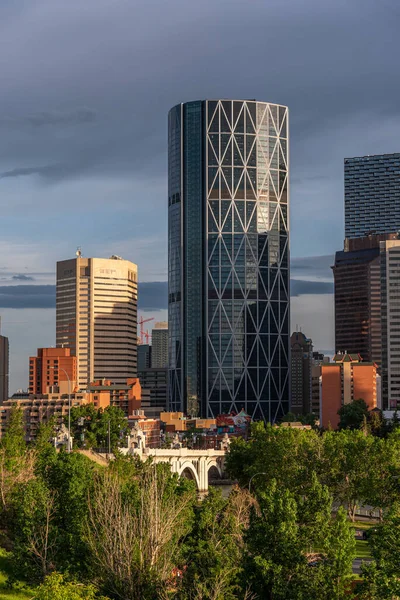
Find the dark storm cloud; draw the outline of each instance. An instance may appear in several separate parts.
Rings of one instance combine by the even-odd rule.
[[[12,127],[20,127],[28,124],[35,127],[52,126],[56,125],[67,126],[81,125],[82,124],[91,123],[96,120],[97,114],[94,110],[87,108],[83,108],[65,112],[56,110],[50,111],[45,111],[29,114],[25,116],[15,117],[6,117],[0,118],[0,128],[5,126]]]
[[[303,295],[324,295],[333,293],[333,283],[329,282],[317,281],[311,281],[291,279],[290,286],[291,297],[295,297]]]
[[[16,309],[37,308],[55,308],[55,286],[49,285],[16,285],[14,286],[0,286],[0,308],[12,308]]]
[[[333,279],[332,269],[331,268],[334,263],[334,256],[330,255],[324,255],[322,256],[305,257],[291,258],[291,273],[297,276],[303,276],[306,278],[311,276],[324,279]]]
[[[13,285],[11,286],[0,286],[0,308],[55,308],[55,285]],[[168,286],[167,282],[145,282],[139,283],[138,290],[138,309],[144,312],[164,310],[168,308]],[[333,293],[333,284],[328,282],[309,281],[297,280],[291,280],[291,296],[329,294]],[[27,280],[30,278],[23,279],[24,276],[20,276],[19,280]]]
[[[144,312],[153,310],[155,311],[168,308],[168,286],[167,282],[145,282],[139,283],[138,292],[138,308]]]
[[[17,274],[12,276],[12,279],[18,281],[34,281],[34,277],[24,274]]]
[[[11,170],[0,173],[0,179],[31,176],[36,175],[51,180],[60,180],[76,174],[84,170],[84,163],[77,163],[75,164],[58,164],[33,167],[16,168]]]
[[[392,74],[397,71],[398,20],[395,3],[387,2],[383,8],[374,0],[324,2],[288,0],[284,2],[255,0],[248,6],[240,0],[208,0],[198,3],[176,0],[167,5],[163,1],[129,3],[87,0],[84,12],[79,1],[37,0],[34,10],[20,8],[0,25],[0,47],[8,58],[2,69],[2,93],[0,113],[11,114],[9,118],[17,122],[24,106],[29,106],[28,117],[22,119],[27,128],[25,136],[21,130],[0,136],[0,158],[14,163],[4,170],[33,169],[32,164],[50,164],[52,158],[58,164],[70,164],[78,152],[95,171],[101,165],[102,173],[151,174],[155,178],[165,175],[166,117],[168,109],[177,102],[206,97],[253,97],[288,104],[291,110],[292,138],[292,160],[294,180],[320,185],[331,174],[321,172],[321,162],[329,160],[335,140],[327,152],[318,151],[316,141],[305,151],[303,145],[313,135],[333,127],[337,130],[346,127],[355,115],[364,115],[368,122],[399,113],[398,95],[400,83]],[[91,123],[91,128],[82,127],[71,136],[58,135],[58,129],[69,123]],[[26,40],[23,54],[15,43],[22,37]],[[308,165],[301,173],[295,173],[301,165],[303,156]],[[383,41],[392,40],[391,52]],[[78,102],[89,109],[73,108]],[[32,125],[37,134],[32,138]],[[313,161],[308,160],[311,148]],[[71,169],[70,177],[78,173]]]

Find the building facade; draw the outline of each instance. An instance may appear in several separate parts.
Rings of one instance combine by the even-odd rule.
[[[380,245],[381,255],[382,308],[382,402],[384,410],[400,408],[400,239],[383,241]]]
[[[28,392],[31,394],[45,394],[52,390],[53,387],[58,387],[61,382],[68,382],[67,374],[70,381],[70,389],[73,390],[76,385],[77,375],[77,360],[75,356],[71,356],[71,348],[39,348],[37,351],[37,357],[29,357],[29,381]]]
[[[158,322],[152,330],[152,348],[151,367],[156,368],[168,368],[168,322]]]
[[[70,348],[72,354],[77,357],[77,383],[81,388],[98,379],[107,378],[118,384],[124,384],[127,378],[136,376],[137,370],[137,265],[113,255],[110,259],[90,258],[83,258],[78,250],[77,258],[63,261],[57,263],[56,323],[57,347]]]
[[[380,242],[389,239],[397,239],[397,234],[376,234],[358,238],[345,240],[344,250],[336,253],[333,267],[335,298],[335,344],[336,352],[360,353],[366,362],[371,361],[381,365],[382,353],[381,310],[381,271]]]
[[[1,334],[0,336],[0,406],[8,399],[9,395],[9,339]]]
[[[138,372],[139,379],[144,392],[146,390],[150,393],[147,398],[145,393],[143,393],[142,400],[142,407],[147,417],[159,418],[160,413],[166,411],[167,403],[167,386],[168,372],[167,368],[148,368]]]
[[[307,338],[302,332],[293,332],[290,339],[291,347],[291,388],[290,411],[296,414],[308,414],[312,412],[312,365],[313,349],[312,340]]]
[[[320,420],[322,427],[337,429],[340,419],[338,412],[342,406],[362,398],[370,410],[379,407],[378,391],[380,387],[380,377],[377,371],[377,364],[362,361],[361,355],[344,353],[345,354],[336,354],[331,363],[323,364],[321,368],[321,409]]]
[[[344,162],[345,186],[345,238],[363,237],[371,233],[387,233],[400,230],[400,153],[348,158]]]
[[[177,105],[169,112],[169,268],[169,409],[211,418],[224,413],[239,412],[243,407],[252,418],[274,422],[289,411],[289,254],[288,109],[284,106],[252,101],[206,100]]]
[[[137,366],[138,372],[144,369],[150,368],[152,363],[152,346],[148,344],[139,344],[137,350]]]

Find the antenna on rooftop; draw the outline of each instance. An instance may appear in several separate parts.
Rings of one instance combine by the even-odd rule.
[[[76,255],[78,258],[82,257],[82,255],[81,246],[78,246],[76,251]]]

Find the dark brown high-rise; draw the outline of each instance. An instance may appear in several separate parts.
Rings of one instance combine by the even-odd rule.
[[[0,405],[4,404],[4,401],[8,400],[9,390],[9,341],[7,337],[0,335]]]
[[[382,344],[381,333],[381,282],[379,242],[390,239],[397,239],[396,234],[386,234],[378,235],[372,234],[361,238],[346,239],[344,250],[336,253],[333,269],[335,286],[335,346],[336,352],[347,352],[351,354],[360,354],[366,362],[374,362],[380,366],[382,358],[381,353]]]

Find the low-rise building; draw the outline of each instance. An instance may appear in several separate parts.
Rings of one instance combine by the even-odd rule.
[[[337,429],[340,419],[338,413],[341,407],[359,399],[363,399],[370,410],[378,407],[379,377],[377,370],[377,364],[369,362],[363,362],[359,354],[337,353],[331,363],[323,364],[321,368],[321,408],[320,421],[323,428],[330,427]]]
[[[160,420],[164,425],[166,432],[180,432],[187,431],[191,429],[201,429],[205,430],[216,429],[216,419],[187,418],[182,412],[161,412],[160,416]]]
[[[15,395],[0,407],[0,437],[6,430],[11,409],[15,406],[23,410],[26,441],[31,441],[35,439],[40,424],[48,421],[51,417],[55,418],[56,426],[61,424],[64,418],[68,413],[69,396],[66,387],[66,382],[60,382],[60,386],[52,392],[38,395],[25,393]],[[138,378],[129,378],[125,386],[119,384],[114,386],[107,380],[101,380],[90,385],[87,390],[74,390],[71,394],[71,407],[79,406],[92,403],[98,409],[104,409],[110,406],[117,406],[124,412],[127,418],[141,408],[141,387]]]
[[[136,423],[145,435],[145,443],[146,447],[152,448],[156,448],[160,447],[160,426],[161,424],[159,419],[148,418],[145,414],[143,410],[135,410],[132,415],[128,416],[128,423],[130,427],[134,427]]]

